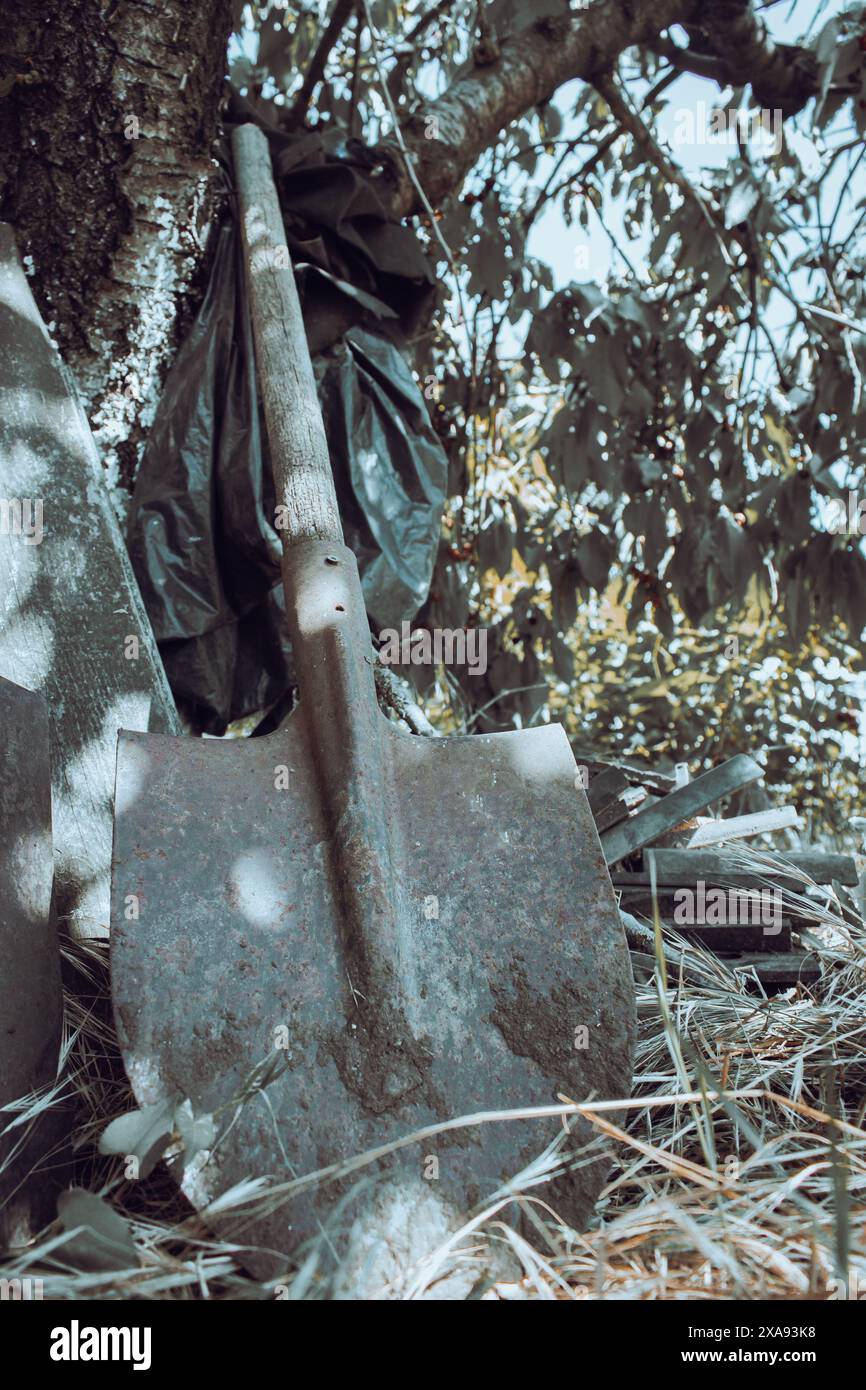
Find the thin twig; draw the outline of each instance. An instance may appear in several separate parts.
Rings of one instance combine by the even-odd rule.
[[[406,32],[405,39],[407,44],[413,45],[422,35],[437,19],[447,16],[453,8],[453,0],[440,0],[436,5],[416,22],[414,26]]]
[[[350,107],[348,121],[349,138],[354,137],[358,102],[360,67],[360,60],[365,19],[359,7],[357,14],[356,37],[351,80]]]
[[[307,108],[314,90],[322,78],[327,61],[344,27],[356,6],[358,0],[336,0],[330,18],[314,54],[299,91],[287,116],[287,125],[291,127],[299,125],[305,119]]]
[[[730,284],[745,305],[751,310],[750,300],[738,280],[738,269],[720,231],[716,218],[700,192],[673,162],[635,111],[627,102],[610,75],[600,75],[594,79],[594,85],[606,101],[618,123],[633,136],[634,140],[648,155],[667,181],[677,187],[688,201],[696,205],[715,238],[724,263],[730,272]]]
[[[403,682],[387,667],[378,658],[373,669],[377,690],[381,698],[407,725],[413,734],[431,737],[439,737],[438,732],[429,721],[421,708],[411,697],[407,683]]]
[[[401,153],[407,174],[429,219],[430,227],[444,254],[453,277],[459,306],[461,322],[466,325],[467,318],[459,276],[452,251],[441,232],[435,212],[417,176],[413,160],[404,138],[397,113],[382,66],[379,39],[372,18],[369,0],[361,0],[363,6],[370,35],[374,58],[381,91],[391,117],[394,137]],[[474,389],[474,377],[471,384]]]
[[[593,153],[575,173],[570,175],[558,185],[553,186],[554,179],[564,163],[569,153],[577,146],[586,142],[585,135],[568,143],[566,149],[555,165],[544,187],[524,219],[524,230],[528,229],[537,218],[545,203],[556,197],[562,189],[574,183],[580,184],[586,175],[590,173],[620,136],[622,132],[618,126],[597,144]],[[662,77],[646,95],[641,104],[641,111],[645,110],[671,85],[679,78],[680,74],[675,70],[671,70]]]

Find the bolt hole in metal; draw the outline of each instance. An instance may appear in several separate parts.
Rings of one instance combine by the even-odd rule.
[[[325,556],[325,563],[328,565],[335,566],[339,564],[339,560],[337,556]],[[345,612],[345,607],[341,604],[336,604],[334,610],[341,613]]]

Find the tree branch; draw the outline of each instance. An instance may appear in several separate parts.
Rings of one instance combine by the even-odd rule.
[[[412,693],[408,683],[399,678],[388,666],[383,665],[377,656],[374,668],[374,674],[377,692],[381,700],[392,709],[409,728],[413,734],[437,738],[438,732],[432,725],[417,702],[412,697]]]
[[[579,169],[556,185],[555,178],[572,149],[567,147],[562,157],[555,166],[550,177],[533,205],[524,218],[524,233],[525,235],[540,213],[545,203],[556,198],[565,187],[575,184],[579,187],[600,161],[622,133],[622,127],[618,124],[611,132],[600,140],[593,153]],[[677,79],[677,72],[669,70],[644,97],[641,104],[641,111],[648,109],[662,92]]]
[[[697,187],[689,180],[661,147],[651,132],[621,94],[611,76],[604,75],[595,78],[595,86],[607,103],[614,117],[623,129],[629,132],[638,145],[661,172],[666,182],[679,188],[685,198],[695,205],[715,237],[722,258],[730,273],[730,285],[740,299],[750,307],[749,301],[738,280],[738,268],[734,262],[712,208]]]
[[[405,40],[407,44],[414,44],[434,22],[448,15],[453,7],[453,0],[440,0],[437,4],[417,21],[414,26],[405,33]]]
[[[737,73],[740,81],[749,81],[757,103],[768,109],[780,109],[784,118],[796,114],[818,90],[818,63],[810,50],[794,45],[776,44],[771,37],[765,21],[754,11],[751,0],[714,0],[703,7],[699,22],[715,52],[725,62],[725,55],[735,55]]]
[[[663,36],[650,45],[652,52],[674,65],[680,71],[684,71],[716,82],[722,87],[734,81],[725,60],[712,55],[696,52],[689,48],[682,48],[667,36]]]
[[[309,102],[315,88],[322,78],[327,61],[344,27],[356,6],[357,0],[335,0],[331,16],[311,61],[301,87],[286,119],[286,124],[289,129],[301,124],[305,117]]]
[[[393,182],[392,207],[395,216],[405,216],[421,209],[414,182],[419,181],[434,208],[450,193],[457,190],[484,150],[495,141],[500,131],[534,107],[545,103],[562,84],[578,77],[589,81],[596,73],[609,69],[624,50],[635,45],[647,46],[672,24],[690,22],[700,7],[699,0],[600,0],[573,18],[541,21],[503,41],[497,61],[476,67],[407,121],[402,135],[414,161],[416,181],[410,177],[397,143],[389,140],[378,148]]]
[[[678,65],[720,82],[751,83],[756,101],[789,117],[801,109],[817,89],[818,64],[809,49],[773,43],[764,20],[755,13],[749,0],[628,0],[598,0],[588,9],[570,18],[543,20],[502,41],[499,57],[489,64],[475,66],[435,100],[415,112],[403,126],[402,141],[387,140],[377,149],[392,187],[390,200],[394,216],[401,217],[420,211],[423,205],[416,188],[420,184],[433,208],[458,189],[485,149],[495,142],[501,130],[550,98],[561,85],[575,79],[591,80],[611,70],[622,52],[634,46],[657,50]],[[676,23],[686,28],[693,41],[686,51],[662,37]],[[408,172],[403,143],[413,162],[413,176]],[[728,69],[730,55],[736,55],[735,73]]]

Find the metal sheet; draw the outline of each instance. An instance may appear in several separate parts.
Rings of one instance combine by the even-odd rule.
[[[94,441],[71,379],[40,317],[17,253],[12,228],[0,222],[0,563],[0,668],[8,678],[45,696],[48,707],[52,744],[54,835],[58,913],[75,937],[105,937],[108,931],[113,772],[116,735],[120,726],[178,733],[180,726],[107,489]]]
[[[0,1105],[7,1105],[52,1082],[56,1073],[62,1018],[62,1005],[58,940],[51,909],[53,868],[48,722],[46,705],[40,696],[0,677],[0,1035],[3,1041],[0,1074]],[[0,1246],[23,1244],[50,1214],[54,1187],[48,1170],[57,1164],[51,1153],[62,1126],[57,1115],[45,1116],[28,1136],[20,1125],[0,1136]],[[0,1131],[16,1118],[12,1111],[0,1118]]]

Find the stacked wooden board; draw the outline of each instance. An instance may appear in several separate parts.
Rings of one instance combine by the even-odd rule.
[[[651,925],[656,907],[663,923],[725,957],[735,969],[747,971],[757,987],[769,992],[798,984],[806,986],[819,978],[819,959],[801,942],[801,933],[814,926],[814,919],[790,897],[828,885],[857,886],[857,866],[851,856],[810,851],[773,851],[773,859],[752,872],[729,848],[683,847],[683,841],[747,837],[791,823],[790,818],[775,810],[713,823],[710,830],[694,821],[707,807],[757,781],[762,770],[750,757],[739,755],[688,782],[626,765],[585,761],[588,797],[623,914]]]

